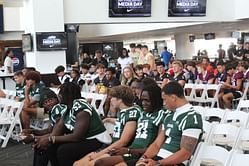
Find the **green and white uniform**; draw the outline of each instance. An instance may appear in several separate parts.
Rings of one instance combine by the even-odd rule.
[[[151,113],[147,113],[143,112],[140,118],[139,118],[136,132],[136,136],[133,142],[130,147],[131,148],[145,148],[147,147],[154,141],[158,134],[159,126],[162,124],[166,114],[166,111],[164,110],[159,110],[159,111]]]
[[[114,129],[113,138],[112,137],[113,142],[117,141],[121,136],[124,129],[126,123],[130,121],[138,121],[138,120],[141,115],[142,111],[140,107],[136,105],[137,106],[134,106],[124,109],[121,110],[117,119],[115,123]]]
[[[16,84],[16,89],[15,87],[16,91],[16,96],[19,97],[19,101],[23,101],[25,97],[25,83],[21,83],[23,84]]]
[[[40,95],[42,87],[39,82],[38,85],[37,83],[33,89],[31,86],[29,94],[31,100],[38,101],[40,101]]]
[[[51,124],[53,127],[56,123],[57,119],[58,119],[64,116],[67,111],[67,106],[63,104],[57,104],[55,105],[54,105],[52,109],[49,113],[49,119],[51,123]]]
[[[89,113],[90,117],[90,123],[86,134],[84,137],[87,139],[93,139],[95,138],[99,140],[100,142],[108,144],[111,143],[111,139],[108,133],[107,133],[103,123],[96,111],[85,99],[77,99],[73,101],[73,105],[71,110],[65,114],[64,119],[64,124],[68,130],[73,131],[76,123],[76,117],[79,112],[83,111]]]
[[[172,154],[180,150],[180,146],[182,135],[195,138],[199,140],[199,142],[203,132],[202,127],[203,127],[201,115],[195,111],[191,104],[185,104],[185,105],[167,114],[164,120],[163,131],[164,129],[165,133],[166,139],[159,152],[157,156],[164,158],[166,158]]]

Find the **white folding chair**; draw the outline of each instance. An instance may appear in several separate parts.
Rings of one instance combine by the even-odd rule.
[[[5,98],[10,99],[14,99],[16,95],[16,91],[4,89],[2,89],[6,96],[5,97]]]
[[[232,104],[234,110],[235,108],[241,100],[247,100],[247,94],[249,87],[249,82],[244,82],[243,85],[243,92],[241,97],[239,98],[233,99]]]
[[[110,135],[112,135],[114,131],[114,128],[115,124],[107,122],[105,122],[104,125],[107,131]]]
[[[218,123],[222,121],[223,117],[225,116],[226,110],[218,108],[208,108],[208,110],[207,108],[204,116],[206,117],[204,119],[210,122],[218,122]]]
[[[226,111],[226,113],[222,121],[222,123],[229,123],[233,125],[235,125],[239,127],[246,127],[246,126],[248,122],[249,114],[245,112],[241,111]]]
[[[202,138],[203,141],[206,142],[209,140],[209,137],[211,133],[213,125],[214,124],[207,121],[203,120],[203,130],[204,132]]]
[[[195,84],[191,83],[185,83],[184,88],[184,93],[185,97],[189,102],[193,102],[194,100],[194,88]]]
[[[198,151],[197,150],[190,165],[191,166],[209,165],[216,166],[227,166],[227,164],[228,164],[231,152],[230,152],[223,148],[218,146],[207,145],[206,143],[201,143]]]
[[[216,145],[221,146],[229,150],[230,150],[234,147],[235,147],[239,133],[241,128],[230,124],[215,124],[212,128],[212,129],[211,133],[209,137],[208,143],[212,145]]]
[[[238,111],[242,111],[249,112],[249,100],[240,100],[236,110]]]
[[[238,137],[237,140],[236,144],[234,149],[238,150],[242,152],[246,152],[245,151],[249,152],[249,129],[243,128],[242,128]]]
[[[4,105],[4,109],[2,111],[0,115],[0,123],[1,127],[0,134],[0,139],[3,140],[2,148],[6,147],[7,144],[10,137],[11,136],[15,137],[17,140],[18,136],[17,136],[22,129],[21,126],[21,124],[19,116],[23,106],[23,102],[18,102],[14,100],[4,100],[0,99],[1,106],[2,105]],[[17,129],[16,126],[19,126],[20,131],[13,130],[16,129]]]
[[[232,153],[230,161],[228,165],[229,166],[243,166],[248,164],[249,162],[249,154],[246,154],[240,153],[236,151],[233,152],[235,153]]]
[[[89,101],[89,100],[91,101],[90,104],[95,108],[99,115],[102,115],[100,114],[104,115],[104,111],[103,107],[107,96],[106,94],[90,93],[85,92],[81,92],[81,96],[85,98]],[[98,107],[96,105],[96,101],[100,101],[100,103]]]
[[[206,90],[206,84],[195,84],[194,89],[194,95],[193,93],[194,97],[194,102],[200,103],[198,104],[200,105],[201,103],[205,103],[207,91]]]
[[[205,117],[206,111],[206,107],[200,106],[193,106],[195,111],[201,114],[203,120]]]
[[[219,102],[218,97],[221,85],[219,84],[220,85],[214,84],[206,84],[206,101],[204,102],[211,103],[211,106],[209,107],[213,108],[215,105],[216,102],[217,104],[218,109],[219,107]]]

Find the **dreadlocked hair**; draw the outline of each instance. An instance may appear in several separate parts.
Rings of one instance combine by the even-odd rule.
[[[73,104],[73,101],[76,99],[80,99],[81,97],[81,91],[79,85],[76,84],[71,82],[67,82],[63,84],[60,87],[59,95],[60,99],[60,103],[63,104],[64,104],[71,108]]]

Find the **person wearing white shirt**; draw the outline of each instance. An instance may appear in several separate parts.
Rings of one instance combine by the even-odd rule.
[[[117,61],[119,65],[120,63],[122,70],[122,72],[124,68],[128,66],[133,67],[133,61],[131,57],[129,57],[128,52],[126,48],[124,48],[123,47],[122,52],[120,56]]]
[[[15,72],[13,70],[13,64],[12,59],[14,56],[13,51],[9,49],[6,51],[6,56],[4,62],[4,70],[5,68],[4,73],[7,74]]]

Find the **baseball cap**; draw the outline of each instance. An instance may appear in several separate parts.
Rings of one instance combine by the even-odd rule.
[[[41,91],[40,98],[40,102],[39,103],[40,107],[42,107],[45,100],[53,98],[56,98],[57,100],[57,96],[54,91],[53,91],[48,88],[43,88]]]

